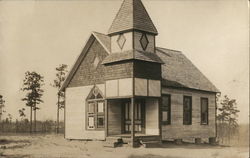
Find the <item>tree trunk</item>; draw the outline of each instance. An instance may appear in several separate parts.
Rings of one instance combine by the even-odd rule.
[[[35,102],[34,109],[34,131],[36,134],[36,104]]]
[[[30,133],[32,133],[32,106],[30,106]]]
[[[59,106],[60,102],[60,96],[58,92],[58,96],[57,107],[57,125],[56,132],[58,135],[59,131],[59,108],[60,104]]]

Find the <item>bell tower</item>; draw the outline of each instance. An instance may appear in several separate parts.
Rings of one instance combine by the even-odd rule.
[[[141,1],[142,0],[124,0],[119,11],[116,16],[108,32],[108,34],[111,38],[111,52],[113,53],[117,53],[124,52],[130,50],[135,50],[149,52],[154,53],[155,49],[155,37],[158,33],[156,28],[153,23]]]
[[[157,55],[155,51],[155,38],[158,33],[153,23],[141,1],[142,0],[124,0],[108,32],[108,36],[110,37],[111,49],[110,53],[102,62],[105,66],[105,95],[106,105],[111,106],[115,103],[114,107],[124,107],[125,115],[126,116],[126,108],[131,109],[128,113],[128,120],[125,116],[121,132],[131,132],[131,141],[133,146],[135,138],[135,132],[140,132],[149,135],[155,135],[160,136],[161,131],[160,120],[161,80],[162,79],[161,72],[161,65],[163,62]],[[107,129],[106,134],[115,132]],[[151,122],[149,118],[154,118]],[[142,115],[137,115],[138,113],[142,113]],[[123,103],[127,101],[127,105]],[[135,123],[135,119],[137,119],[137,123]]]
[[[163,64],[162,60],[159,58],[155,52],[155,37],[159,34],[144,6],[140,0],[124,0],[109,29],[108,34],[111,40],[111,51],[109,55],[104,59],[103,63],[106,67],[106,73],[105,77],[106,83],[107,97],[113,97],[114,95],[119,97],[134,96],[141,96],[160,97],[161,95],[160,89],[161,83],[161,64]],[[111,87],[118,87],[118,92],[111,92],[113,91],[107,88]]]

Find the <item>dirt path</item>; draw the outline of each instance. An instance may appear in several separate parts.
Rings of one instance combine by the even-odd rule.
[[[248,147],[225,147],[205,145],[196,145],[194,144],[184,145],[164,144],[162,148],[144,148],[142,147],[133,149],[129,147],[108,148],[104,148],[101,141],[69,141],[64,139],[62,135],[35,135],[31,136],[0,136],[0,153],[0,157],[19,158],[60,158],[100,158],[98,157],[105,158],[249,158],[249,152]]]

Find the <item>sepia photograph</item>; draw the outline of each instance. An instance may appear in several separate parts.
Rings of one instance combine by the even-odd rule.
[[[244,0],[0,0],[0,158],[249,158],[249,0]]]

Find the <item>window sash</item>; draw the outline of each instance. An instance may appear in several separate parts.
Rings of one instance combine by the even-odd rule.
[[[162,122],[164,125],[168,125],[171,124],[171,96],[169,95],[164,95],[162,98]]]
[[[192,123],[192,97],[190,96],[184,96],[183,101],[183,124],[186,125],[191,125]]]
[[[104,113],[105,110],[104,105],[104,101],[98,100],[94,100],[96,101],[90,100],[92,101],[88,101],[87,112],[86,111],[87,117],[87,129],[91,129],[92,130],[96,129],[100,129],[104,128],[105,124]],[[102,124],[100,121],[99,123],[100,119],[102,119]]]
[[[208,125],[208,98],[201,98],[201,124],[204,125]]]

